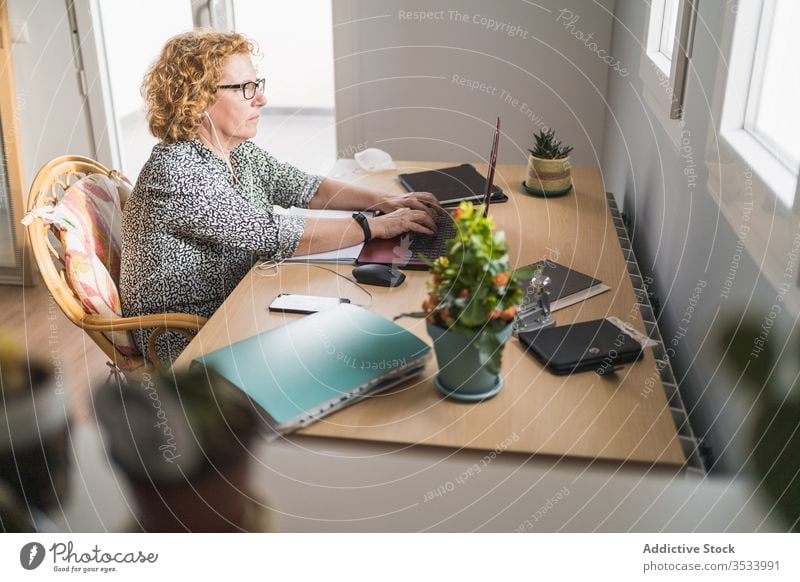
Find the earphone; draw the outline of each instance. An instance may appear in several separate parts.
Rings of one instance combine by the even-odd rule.
[[[207,118],[210,124],[218,147],[220,151],[224,156],[224,160],[230,171],[233,183],[236,184],[236,177],[230,161],[229,154],[225,154],[225,151],[218,136],[214,123],[207,111],[202,112]]]

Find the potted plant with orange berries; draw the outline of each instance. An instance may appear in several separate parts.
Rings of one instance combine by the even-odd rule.
[[[439,371],[434,383],[439,391],[454,399],[464,401],[479,401],[492,397],[501,390],[503,382],[500,376],[501,358],[505,344],[512,335],[512,325],[519,305],[524,295],[520,282],[522,275],[511,268],[508,255],[508,246],[503,232],[494,232],[494,222],[491,216],[485,218],[482,205],[475,207],[469,202],[462,202],[453,216],[458,235],[447,243],[447,253],[432,263],[432,277],[428,283],[429,294],[423,305],[428,331],[433,340]]]

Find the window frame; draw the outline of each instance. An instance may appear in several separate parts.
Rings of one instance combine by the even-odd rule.
[[[759,130],[756,121],[760,108],[761,97],[764,91],[763,82],[765,69],[769,51],[769,41],[772,35],[775,16],[776,0],[765,0],[762,5],[761,18],[758,29],[753,69],[750,81],[745,109],[744,128],[793,173],[797,175],[800,161],[791,158],[790,154],[777,142],[765,133]]]
[[[646,32],[645,49],[646,56],[666,75],[669,76],[671,69],[671,57],[662,52],[662,48],[664,39],[664,28],[666,24],[666,11],[669,2],[677,2],[680,0],[652,0],[648,17],[648,24]]]
[[[675,0],[676,24],[672,40],[673,46],[671,59],[660,51],[662,40],[666,9],[670,0],[652,0],[645,24],[643,50],[641,54],[639,76],[643,83],[642,97],[653,112],[675,148],[679,150],[681,140],[680,119],[682,118],[689,64],[692,49],[697,6],[697,0]]]
[[[799,172],[791,167],[790,162],[780,155],[781,148],[768,137],[754,128],[754,118],[758,108],[764,65],[767,55],[767,43],[763,35],[770,33],[775,0],[753,0],[739,3],[734,22],[734,41],[731,48],[728,77],[724,95],[720,127],[721,138],[760,178],[771,191],[782,206],[788,209],[797,209],[800,205],[800,187]]]
[[[680,7],[680,0],[662,0],[664,3],[661,19],[661,29],[658,49],[659,53],[665,57],[670,64],[674,53],[674,42],[676,34],[678,30],[678,19]],[[675,25],[671,32],[667,29],[668,25],[672,19],[672,10],[675,10]]]
[[[5,178],[9,206],[7,210],[10,219],[9,224],[3,226],[10,227],[15,256],[14,265],[0,266],[0,284],[22,285],[36,285],[37,277],[30,245],[21,222],[26,210],[27,200],[27,191],[24,174],[22,135],[20,129],[20,111],[13,59],[11,30],[7,2],[1,2],[0,7],[0,60],[5,64],[0,70],[0,137],[3,141],[3,150],[5,169],[0,172],[0,178]]]

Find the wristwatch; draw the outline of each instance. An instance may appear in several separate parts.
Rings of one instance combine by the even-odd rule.
[[[356,212],[351,215],[358,223],[361,227],[364,232],[364,243],[369,242],[372,238],[371,230],[367,218],[362,212]]]

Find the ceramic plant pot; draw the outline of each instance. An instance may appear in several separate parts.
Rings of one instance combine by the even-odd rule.
[[[4,480],[25,504],[23,510],[30,513],[33,507],[44,514],[57,511],[65,501],[68,491],[68,480],[72,457],[70,451],[69,422],[63,390],[54,375],[34,365],[30,368],[29,387],[18,390],[11,390],[0,386],[0,482]]]
[[[136,499],[137,517],[142,529],[148,532],[244,532],[266,531],[260,514],[265,508],[254,497],[249,488],[250,458],[246,455],[236,455],[240,457],[223,468],[209,469],[193,476],[189,482],[171,483],[151,483],[140,481],[131,483]]]
[[[478,335],[467,336],[427,323],[427,330],[433,341],[439,370],[434,383],[440,392],[452,399],[467,402],[478,402],[492,397],[502,389],[503,381],[499,374],[491,372],[482,361],[477,343]],[[502,350],[512,334],[512,325],[510,324],[496,334],[499,344],[498,350]]]
[[[561,159],[544,159],[529,155],[527,177],[523,185],[526,192],[535,196],[544,197],[557,197],[565,195],[570,192],[572,188],[569,156]]]

